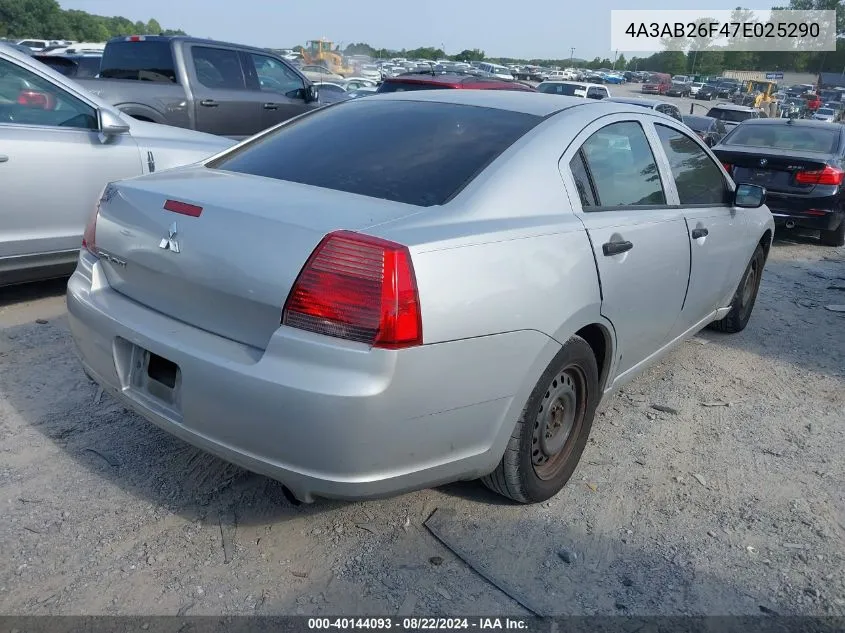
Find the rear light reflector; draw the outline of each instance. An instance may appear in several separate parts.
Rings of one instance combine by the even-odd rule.
[[[192,217],[198,217],[201,215],[203,208],[199,206],[194,205],[174,200],[167,200],[162,207],[166,210]]]
[[[292,327],[387,349],[400,349],[422,344],[422,328],[419,298],[411,257],[407,247],[385,240],[348,231],[337,231],[326,236],[315,249],[300,273],[287,299],[282,315],[282,324]]]
[[[800,184],[825,185],[838,185],[842,184],[845,173],[842,169],[837,168],[827,165],[823,170],[804,171],[800,171],[795,174],[795,181]]]
[[[96,250],[96,226],[100,210],[102,199],[106,190],[105,188],[98,198],[92,214],[91,214],[84,230],[82,242],[82,247],[94,255],[99,257],[99,256]]]
[[[806,215],[819,216],[823,216],[827,214],[828,212],[824,210],[816,209],[807,209],[805,212]]]

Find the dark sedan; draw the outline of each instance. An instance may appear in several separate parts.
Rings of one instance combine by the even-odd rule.
[[[799,227],[819,230],[822,244],[830,246],[845,246],[845,198],[842,187],[845,174],[845,127],[839,124],[808,120],[788,119],[755,119],[742,122],[712,149],[736,182],[747,182],[765,187],[768,193],[767,204],[775,219],[776,224],[788,228]]]
[[[694,96],[695,99],[706,100],[711,100],[714,98],[718,97],[718,88],[716,84],[708,83],[701,87],[698,91]]]
[[[710,147],[712,147],[720,142],[727,133],[727,129],[722,121],[713,117],[688,115],[683,117],[683,122],[691,129]]]

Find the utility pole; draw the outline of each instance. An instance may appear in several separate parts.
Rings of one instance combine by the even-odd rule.
[[[612,68],[615,72],[615,67],[617,62],[619,50],[616,50],[614,55],[614,59]]]
[[[574,56],[575,47],[571,47],[570,66],[570,68],[573,64],[573,60]]]

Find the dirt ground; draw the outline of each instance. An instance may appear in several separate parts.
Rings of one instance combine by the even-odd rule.
[[[471,481],[369,503],[320,502],[295,508],[285,500],[280,485],[203,454],[124,410],[87,381],[74,358],[65,320],[61,281],[0,292],[0,614],[307,614],[530,615],[523,607],[477,574],[422,526],[434,509],[448,541],[477,560],[544,614],[845,614],[845,315],[825,308],[845,301],[845,249],[823,248],[809,238],[792,235],[775,242],[752,321],[744,333],[731,336],[705,331],[602,405],[582,462],[569,484],[552,502],[530,507],[508,504]]]

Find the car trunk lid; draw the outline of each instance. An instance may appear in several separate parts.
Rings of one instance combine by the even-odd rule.
[[[729,150],[720,148],[715,152],[722,162],[732,166],[732,177],[737,182],[746,182],[762,186],[772,191],[794,194],[811,194],[817,185],[810,183],[806,184],[795,181],[798,172],[823,170],[827,164],[825,156],[807,152],[791,152],[785,153],[753,147],[735,146]]]
[[[304,263],[325,234],[338,229],[359,230],[414,213],[417,207],[285,181],[230,173],[199,167],[167,172],[117,184],[115,195],[102,205],[96,229],[96,248],[104,253],[102,265],[111,288],[137,302],[166,315],[227,338],[262,349],[279,326],[284,302]]]

